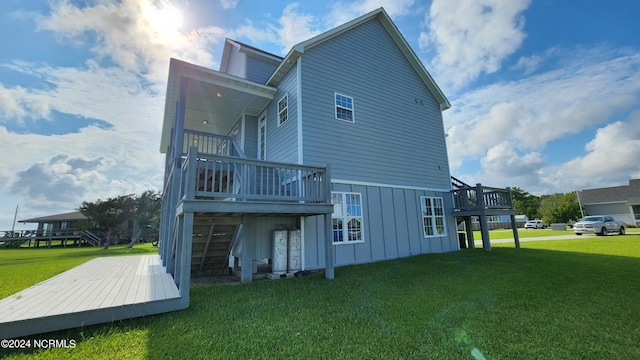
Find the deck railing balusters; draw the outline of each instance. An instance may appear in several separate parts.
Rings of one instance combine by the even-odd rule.
[[[250,201],[275,201],[313,203],[323,203],[325,180],[326,168],[264,161],[216,155],[198,154],[198,157],[191,155],[183,165],[182,171],[184,176],[194,176],[193,182],[185,181],[181,187],[182,196],[195,196],[199,198],[223,198]]]

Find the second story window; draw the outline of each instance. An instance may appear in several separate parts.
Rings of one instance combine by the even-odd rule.
[[[341,94],[335,93],[335,118],[341,120],[350,122],[354,122],[354,115],[353,98]]]
[[[278,126],[279,126],[286,122],[288,118],[288,95],[285,95],[279,100],[278,105]]]

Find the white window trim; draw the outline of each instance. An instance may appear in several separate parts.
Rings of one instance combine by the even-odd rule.
[[[288,98],[288,93],[287,93],[279,99],[277,104],[276,105],[276,109],[278,113],[277,125],[278,127],[282,125],[288,121],[289,116],[288,105],[289,105]],[[285,109],[287,113],[287,117],[285,121],[281,121],[281,113],[285,111]],[[280,109],[280,104],[286,97],[286,101],[287,105],[282,109]]]
[[[354,98],[340,93],[334,92],[333,104],[334,106],[334,115],[335,119],[345,122],[350,123],[355,123],[355,107]],[[339,96],[345,97],[351,99],[352,108],[351,109],[337,105],[336,102],[336,97]],[[339,108],[340,108],[351,111],[352,116],[352,120],[351,121],[339,118],[337,112],[338,107]]]
[[[447,231],[446,216],[444,206],[444,200],[442,197],[432,196],[420,196],[420,216],[422,220],[422,229],[424,238],[444,237],[447,236]],[[427,198],[431,199],[433,205],[433,200],[440,200],[442,207],[442,215],[440,216],[435,214],[435,209],[436,208],[432,207],[432,215],[428,217],[432,218],[432,227],[434,234],[432,235],[428,235],[425,230],[426,225],[425,220],[424,211],[423,213],[424,202]],[[438,218],[441,217],[443,221],[443,234],[438,234],[436,230],[436,218]]]
[[[353,192],[348,192],[332,191],[331,194],[340,194],[343,196],[349,194],[354,195],[358,195],[360,198],[360,208],[361,216],[352,216],[349,218],[356,218],[360,220],[360,240],[348,240],[348,227],[346,226],[348,222],[348,218],[346,215],[346,204],[343,200],[342,206],[343,206],[342,210],[343,216],[341,217],[335,217],[332,213],[332,239],[333,237],[333,218],[339,218],[343,220],[343,237],[344,241],[340,242],[332,242],[333,245],[341,245],[363,243],[365,242],[364,231],[364,209],[363,198],[361,193]]]

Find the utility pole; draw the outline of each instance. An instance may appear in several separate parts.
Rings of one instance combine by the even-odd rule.
[[[581,213],[581,217],[584,218],[584,214],[578,190],[576,190],[576,194],[580,209]]]
[[[14,230],[15,228],[15,224],[17,216],[19,204],[17,204],[14,216],[13,223],[11,231],[13,237]]]

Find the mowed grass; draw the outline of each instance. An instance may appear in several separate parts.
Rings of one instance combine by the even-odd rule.
[[[8,296],[54,276],[96,257],[130,255],[140,255],[157,253],[157,248],[148,243],[144,244],[138,244],[131,248],[126,245],[112,245],[106,251],[101,247],[77,247],[71,246],[65,247],[59,246],[32,248],[21,247],[16,249],[6,248],[0,248],[0,299]]]
[[[441,254],[430,254],[371,264],[336,268],[336,280],[326,281],[322,274],[277,281],[259,281],[242,285],[215,285],[192,287],[190,307],[184,311],[41,335],[37,338],[72,339],[78,343],[74,349],[4,351],[7,358],[66,359],[102,358],[109,359],[245,359],[574,359],[640,359],[640,283],[637,279],[640,266],[640,235],[585,237],[568,240],[524,242],[518,251],[510,244],[496,244],[491,253],[480,249]]]
[[[520,238],[555,236],[564,235],[576,235],[572,229],[562,230],[553,230],[549,228],[543,229],[525,229],[519,228],[518,233]],[[509,239],[513,238],[513,233],[511,229],[498,229],[490,231],[490,237],[492,240],[505,239]],[[626,228],[627,233],[631,235],[636,234],[640,234],[640,229],[636,228]],[[481,240],[482,238],[480,231],[474,231],[474,240]],[[594,234],[586,234],[586,236],[590,236]]]

